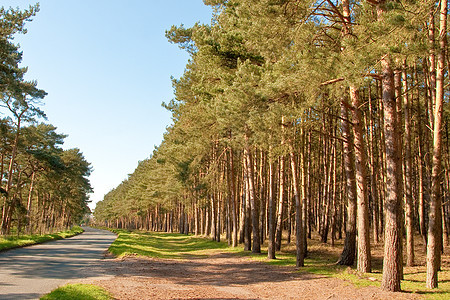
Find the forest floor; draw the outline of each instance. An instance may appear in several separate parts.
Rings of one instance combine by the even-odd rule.
[[[245,253],[240,249],[227,248],[226,243],[216,243],[196,238],[172,234],[144,234],[132,233],[140,240],[137,244],[129,235],[125,238],[119,237],[110,249],[118,258],[105,259],[105,276],[90,279],[83,282],[102,286],[117,299],[418,299],[427,298],[448,299],[446,288],[431,292],[421,286],[425,270],[423,266],[405,269],[405,279],[402,283],[403,293],[392,293],[383,291],[379,288],[381,277],[382,246],[376,245],[373,250],[374,262],[374,273],[366,274],[359,274],[352,269],[334,265],[342,247],[311,241],[309,257],[305,262],[305,268],[299,269],[295,268],[294,257],[290,252],[294,245],[285,247],[285,252],[279,255],[277,260],[267,263],[266,254],[257,255]],[[443,273],[448,275],[448,257],[444,255]],[[441,285],[450,281],[440,275]],[[419,252],[421,265],[423,256]]]

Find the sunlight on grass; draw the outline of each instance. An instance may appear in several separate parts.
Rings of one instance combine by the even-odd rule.
[[[114,298],[106,291],[102,288],[98,286],[87,284],[69,284],[58,288],[40,298],[42,300],[55,300],[59,299],[70,300],[109,300]]]
[[[228,247],[227,242],[215,242],[205,238],[183,235],[175,233],[151,233],[141,232],[115,231],[119,236],[108,249],[114,255],[118,257],[133,255],[161,258],[181,259],[191,256],[199,257],[206,256],[219,251],[236,252],[237,250]]]
[[[36,244],[42,243],[48,241],[61,239],[71,237],[78,234],[83,232],[82,228],[78,226],[73,226],[71,230],[64,231],[52,234],[38,235],[22,235],[18,237],[14,236],[8,237],[0,237],[0,251]]]

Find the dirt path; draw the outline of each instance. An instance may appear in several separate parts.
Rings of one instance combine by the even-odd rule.
[[[129,257],[122,259],[112,259],[104,261],[108,274],[114,276],[106,278],[99,278],[89,282],[105,287],[118,299],[316,299],[416,299],[415,295],[400,293],[386,293],[375,287],[356,288],[349,283],[339,279],[322,277],[314,275],[295,272],[293,267],[279,267],[251,261],[247,258],[233,256],[229,254],[219,254],[204,258],[195,258],[188,260],[149,259],[145,258]]]
[[[102,260],[103,254],[108,248],[111,243],[116,239],[117,236],[107,231],[94,229],[86,227],[84,233],[74,237],[19,249],[15,249],[0,253],[0,299],[37,299],[43,294],[47,293],[70,280],[89,277],[104,276]]]

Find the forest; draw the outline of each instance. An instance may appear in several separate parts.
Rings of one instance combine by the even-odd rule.
[[[450,152],[449,131],[447,25],[448,1],[380,0],[352,1],[318,0],[204,0],[214,11],[211,24],[197,24],[192,27],[174,26],[165,32],[168,40],[188,52],[190,59],[181,78],[173,79],[175,98],[162,104],[172,113],[172,125],[168,127],[161,144],[118,186],[105,195],[104,200],[98,203],[94,214],[97,222],[109,227],[188,233],[207,235],[217,241],[224,238],[233,246],[243,243],[246,250],[259,254],[263,243],[267,242],[269,259],[274,259],[283,244],[282,240],[295,241],[297,267],[303,266],[311,235],[318,234],[322,242],[331,244],[340,239],[346,240],[338,264],[355,266],[359,272],[371,272],[371,244],[384,243],[382,289],[399,292],[404,265],[415,265],[414,239],[421,239],[426,246],[427,288],[437,288],[442,253],[449,246]]]
[[[21,65],[23,54],[18,45],[14,40],[14,36],[26,33],[25,24],[33,18],[39,10],[39,4],[24,10],[0,7],[0,112],[0,202],[1,214],[0,237],[14,235],[51,233],[65,229],[79,222],[90,211],[87,205],[91,188],[88,177],[92,169],[79,149],[63,149],[64,140],[67,136],[58,132],[56,127],[46,122],[45,112],[41,108],[47,92],[37,87],[37,81],[24,79],[28,68]]]

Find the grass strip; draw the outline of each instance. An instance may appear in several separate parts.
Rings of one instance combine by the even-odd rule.
[[[59,299],[70,300],[109,300],[114,298],[106,290],[101,287],[89,284],[67,284],[67,285],[60,287],[45,295],[40,298],[42,300],[55,300]]]
[[[205,238],[197,237],[190,235],[184,235],[176,233],[156,233],[140,232],[136,231],[132,232],[125,230],[112,230],[119,235],[109,248],[109,252],[118,257],[134,255],[158,258],[175,259],[181,259],[191,257],[205,257],[215,252],[221,252],[226,251],[235,252],[240,251],[229,247],[226,242],[215,242]]]
[[[16,236],[4,237],[0,237],[0,252],[11,249],[42,243],[53,240],[57,240],[74,236],[83,232],[84,230],[78,226],[74,226],[69,230],[51,234],[39,235],[22,235],[18,237]]]

